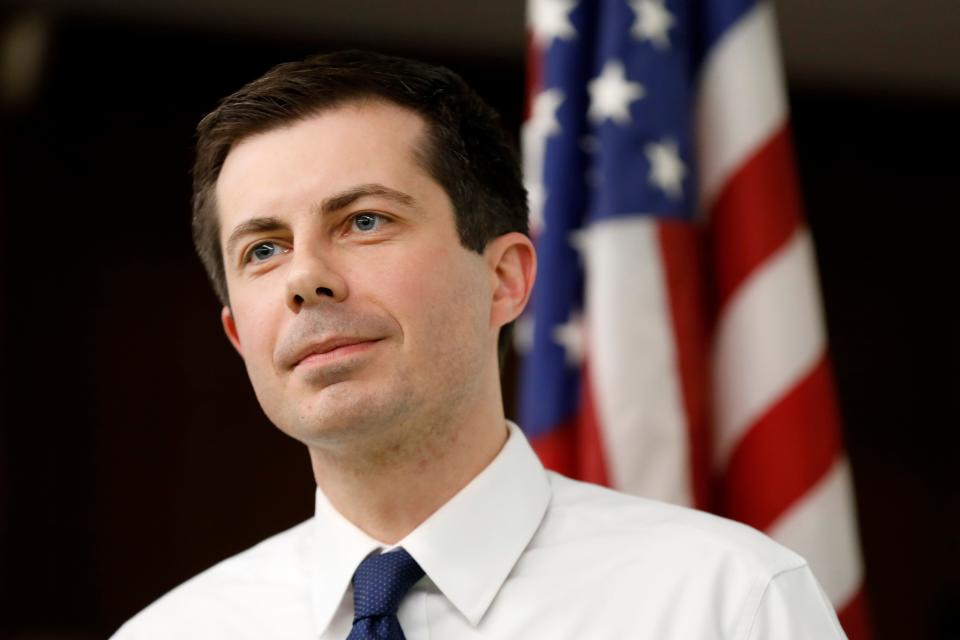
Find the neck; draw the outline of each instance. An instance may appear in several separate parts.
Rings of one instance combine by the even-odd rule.
[[[485,401],[476,407],[439,418],[421,418],[385,428],[383,432],[392,435],[377,443],[364,443],[362,448],[347,452],[310,447],[310,454],[315,478],[319,487],[337,511],[371,537],[386,544],[398,543],[464,487],[496,457],[508,437],[498,387],[495,402]]]

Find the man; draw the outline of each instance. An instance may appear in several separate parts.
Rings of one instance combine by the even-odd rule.
[[[626,496],[544,471],[517,426],[505,422],[499,383],[498,344],[529,298],[537,261],[527,233],[526,204],[517,162],[492,113],[452,72],[415,62],[363,52],[342,52],[279,66],[230,97],[200,123],[194,187],[194,226],[197,249],[224,304],[221,318],[226,335],[243,359],[262,408],[278,427],[307,446],[317,484],[316,517],[211,568],[164,596],[125,625],[116,638],[627,638],[674,639],[843,638],[835,615],[804,561],[747,527],[697,512]]]

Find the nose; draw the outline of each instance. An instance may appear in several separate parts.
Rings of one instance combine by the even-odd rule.
[[[343,300],[347,294],[347,286],[337,267],[331,264],[331,260],[305,249],[295,250],[287,279],[287,301],[290,308],[297,313],[301,308],[325,301],[331,302]]]

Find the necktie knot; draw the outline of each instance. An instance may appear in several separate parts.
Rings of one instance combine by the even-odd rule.
[[[388,552],[370,556],[362,561],[355,572],[353,579],[355,623],[359,619],[377,616],[395,616],[401,600],[413,585],[424,575],[424,571],[412,557],[403,548]]]

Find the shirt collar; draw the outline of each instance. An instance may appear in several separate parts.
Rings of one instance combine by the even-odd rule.
[[[465,487],[399,544],[413,556],[436,586],[473,625],[478,624],[541,523],[550,499],[550,488],[542,466],[520,429],[509,422],[509,437],[497,457]]]
[[[515,424],[508,422],[509,434],[507,441],[493,461],[459,492],[399,543],[418,562],[432,582],[473,625],[478,624],[541,523],[550,499],[550,488],[542,466],[523,434]],[[313,586],[314,607],[319,631],[326,629],[343,598],[357,565],[371,552],[385,545],[367,535],[339,514],[318,489],[316,503]]]
[[[322,634],[330,624],[345,594],[358,565],[370,553],[384,545],[368,535],[342,516],[330,503],[319,487],[316,492],[313,543],[309,548],[312,603],[318,631]]]

